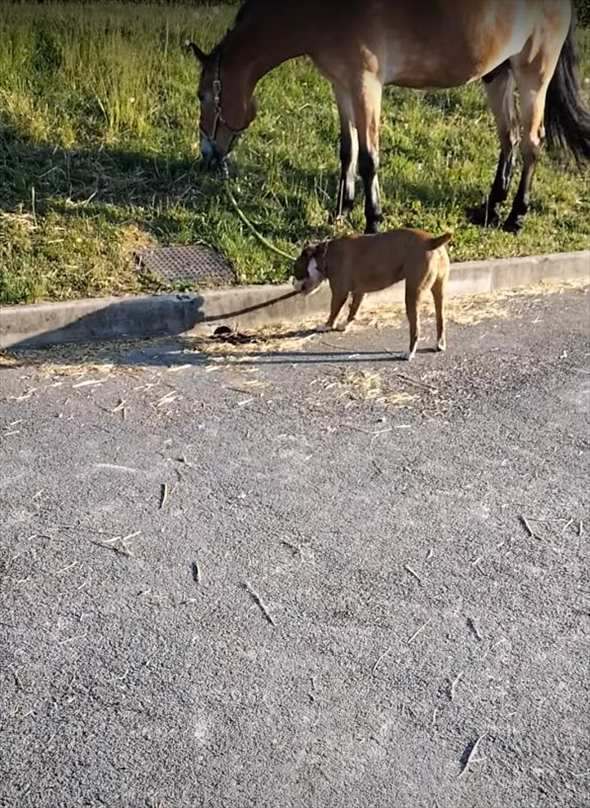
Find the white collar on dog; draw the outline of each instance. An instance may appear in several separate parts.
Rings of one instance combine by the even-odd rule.
[[[308,265],[307,269],[308,275],[313,282],[317,284],[321,283],[325,278],[323,274],[319,270],[316,258],[312,257]]]

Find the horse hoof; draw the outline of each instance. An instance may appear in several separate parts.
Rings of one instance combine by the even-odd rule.
[[[498,227],[500,223],[498,212],[494,210],[489,210],[488,205],[484,203],[485,204],[467,209],[467,217],[471,224],[483,227]]]
[[[505,222],[502,228],[504,232],[509,233],[514,235],[518,235],[521,231],[523,227],[523,221],[521,217],[515,217],[509,216]]]
[[[345,203],[341,210],[336,209],[330,214],[329,219],[329,223],[332,225],[340,225],[344,224],[346,220],[350,217],[354,208],[354,203],[349,204]]]
[[[368,222],[366,225],[365,230],[365,234],[368,235],[377,234],[379,231],[379,222]]]

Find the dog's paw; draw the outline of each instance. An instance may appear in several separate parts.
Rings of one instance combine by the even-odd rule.
[[[356,331],[360,328],[359,324],[357,320],[353,320],[349,321],[346,321],[344,326],[344,330],[348,332],[351,331]]]
[[[334,330],[340,333],[345,333],[350,330],[351,326],[351,323],[345,321],[335,326]]]

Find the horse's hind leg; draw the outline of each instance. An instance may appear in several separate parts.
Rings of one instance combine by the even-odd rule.
[[[507,197],[514,168],[515,150],[519,140],[519,127],[514,96],[514,79],[509,63],[505,63],[495,75],[484,81],[489,105],[495,119],[501,146],[501,150],[495,178],[488,199],[480,206],[469,211],[469,217],[474,224],[486,226],[497,226],[499,222],[499,208]]]
[[[340,119],[340,149],[341,171],[335,217],[339,219],[344,217],[352,211],[354,205],[359,146],[358,141],[358,135],[354,121],[354,109],[349,95],[336,87],[334,88]]]
[[[359,138],[359,168],[364,187],[365,199],[366,233],[376,233],[380,222],[382,218],[379,185],[377,173],[379,164],[379,137],[382,95],[382,85],[375,75],[365,74],[361,81],[359,91],[354,102],[355,120]]]

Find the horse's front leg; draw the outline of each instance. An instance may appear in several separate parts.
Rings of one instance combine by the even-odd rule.
[[[351,212],[354,206],[359,147],[358,134],[354,121],[354,112],[350,95],[339,89],[334,88],[340,119],[340,151],[341,171],[335,216],[337,220],[344,218]]]
[[[379,156],[379,138],[382,96],[382,86],[378,79],[371,74],[367,74],[362,78],[360,91],[355,99],[355,117],[359,138],[359,168],[364,187],[365,201],[366,233],[376,233],[382,217],[378,176]]]

